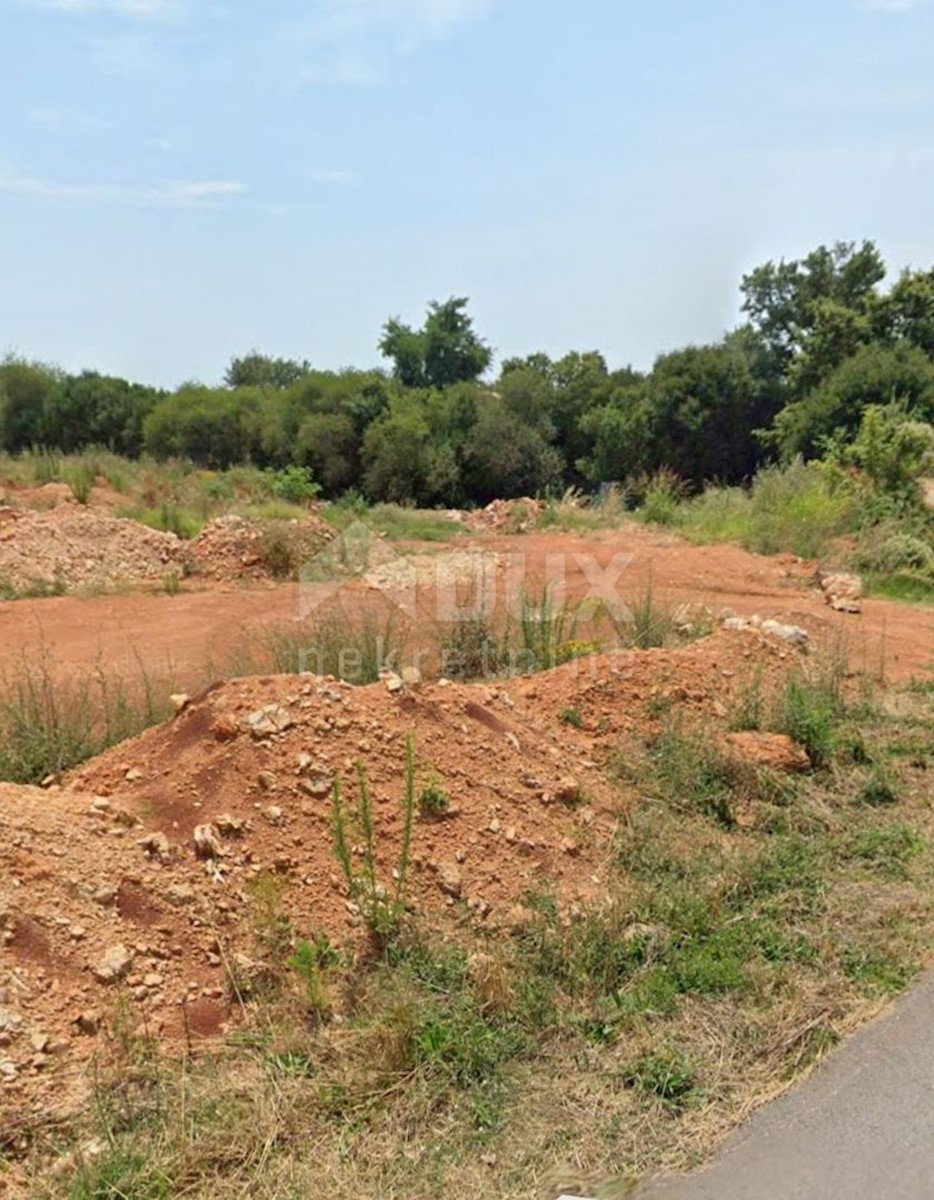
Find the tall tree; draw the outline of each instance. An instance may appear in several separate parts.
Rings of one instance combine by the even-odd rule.
[[[796,391],[800,396],[873,335],[870,320],[878,302],[877,286],[885,276],[885,265],[875,244],[865,240],[858,248],[855,243],[839,242],[830,247],[821,246],[799,261],[768,262],[744,276],[741,285],[744,311],[784,370],[797,366]]]
[[[425,322],[420,330],[414,330],[394,317],[385,324],[379,346],[380,353],[393,361],[395,378],[405,387],[424,387],[442,389],[457,383],[477,380],[492,362],[492,350],[474,331],[472,319],[466,313],[468,298],[452,298],[443,303],[431,302]]]

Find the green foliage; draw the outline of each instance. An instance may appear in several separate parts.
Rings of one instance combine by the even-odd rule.
[[[452,298],[443,303],[431,301],[422,330],[415,331],[395,319],[389,320],[384,327],[379,349],[383,356],[393,361],[395,376],[403,386],[411,388],[444,388],[460,382],[476,380],[490,365],[492,353],[488,347],[474,332],[472,321],[466,314],[467,298]]]
[[[316,613],[313,623],[301,625],[291,622],[271,626],[265,635],[265,645],[279,673],[311,673],[321,676],[329,675],[358,686],[374,683],[380,678],[380,672],[397,664],[404,647],[405,637],[396,611],[392,610],[382,615],[370,610],[359,613],[346,611],[343,607],[331,605]]]
[[[228,388],[253,387],[280,389],[288,388],[308,375],[311,369],[309,362],[266,356],[254,350],[245,355],[233,358],[225,371],[224,382]]]
[[[270,469],[266,471],[264,477],[272,495],[290,504],[297,505],[307,504],[320,494],[321,486],[314,481],[311,471],[307,468],[296,466],[289,466],[278,470]]]
[[[79,462],[65,474],[64,481],[69,485],[76,500],[79,504],[86,505],[89,501],[92,489],[96,481],[96,471],[93,464],[86,462]]]
[[[659,598],[651,574],[644,587],[627,601],[629,619],[625,631],[628,642],[635,648],[643,650],[666,647],[675,639],[676,631],[675,615],[671,607]]]
[[[669,722],[649,747],[655,783],[661,797],[675,809],[690,809],[712,817],[725,828],[734,826],[736,806],[743,797],[755,794],[759,783],[754,769],[722,750],[709,734],[688,732]]]
[[[813,765],[818,768],[828,766],[838,746],[837,727],[845,708],[840,689],[840,679],[833,675],[812,678],[803,673],[789,675],[782,688],[776,720],[777,730],[789,736],[806,750]]]
[[[109,676],[102,668],[79,679],[60,677],[45,653],[34,659],[22,659],[16,667],[0,675],[0,780],[17,783],[36,784],[48,776],[62,773],[168,717],[171,686],[156,687],[141,668],[139,681],[131,685]]]
[[[924,850],[924,842],[910,827],[903,825],[885,825],[866,829],[846,838],[844,848],[846,855],[881,877],[892,880],[901,880],[908,877],[909,863]]]
[[[384,886],[378,876],[378,859],[372,800],[365,768],[362,762],[357,762],[357,793],[356,826],[362,841],[360,868],[355,863],[350,840],[351,822],[343,801],[340,779],[335,779],[333,787],[331,827],[334,849],[352,899],[357,905],[376,946],[382,951],[400,935],[405,914],[407,882],[411,856],[411,842],[416,800],[415,768],[413,740],[410,736],[406,742],[405,769],[405,786],[402,808],[403,825],[397,864],[393,872],[394,883]]]
[[[150,528],[165,532],[170,532],[185,540],[189,540],[197,536],[203,525],[203,521],[189,511],[175,503],[165,500],[157,508],[145,511],[135,516],[140,522]]]
[[[855,438],[867,409],[896,405],[904,418],[931,422],[934,417],[934,362],[918,348],[905,344],[888,347],[873,343],[864,346],[848,357],[816,388],[797,401],[786,406],[777,416],[767,440],[786,461],[799,454],[809,459],[820,455],[829,441],[845,447]]]
[[[583,717],[579,709],[575,707],[565,707],[559,714],[559,720],[564,724],[579,730],[583,728]]]
[[[578,616],[567,601],[557,605],[550,587],[546,585],[536,597],[524,591],[520,599],[520,609],[518,621],[519,647],[515,663],[521,671],[534,672],[549,670],[569,660],[568,645],[574,637]]]
[[[49,429],[45,418],[46,406],[60,378],[60,373],[54,368],[9,356],[0,363],[0,446],[12,454],[45,444],[57,445],[58,430],[49,438]]]
[[[866,317],[874,308],[877,286],[885,276],[885,267],[876,245],[867,241],[857,248],[854,243],[839,242],[831,247],[821,246],[800,261],[768,262],[749,273],[742,279],[743,309],[759,334],[784,367],[801,357],[815,357],[829,312],[843,312]]]
[[[438,779],[432,779],[421,791],[419,795],[419,811],[423,817],[436,818],[444,816],[450,808],[450,798]]]
[[[679,1112],[698,1100],[699,1094],[694,1073],[682,1055],[676,1052],[659,1050],[641,1057],[625,1067],[623,1078],[628,1085],[656,1099],[669,1111]]]
[[[288,961],[289,966],[294,970],[302,986],[304,1002],[310,1017],[315,1020],[321,1020],[330,1013],[330,1003],[325,975],[326,969],[338,961],[339,956],[326,937],[312,940],[302,939],[298,940]]]

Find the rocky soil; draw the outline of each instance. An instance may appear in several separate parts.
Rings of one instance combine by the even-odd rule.
[[[164,583],[167,577],[192,575],[215,581],[263,580],[277,574],[295,575],[299,564],[333,537],[333,530],[320,518],[310,515],[307,520],[262,523],[228,515],[210,522],[188,543],[171,533],[153,530],[133,520],[115,517],[100,509],[64,502],[42,511],[0,506],[0,585],[15,592],[97,590]],[[279,560],[271,559],[269,539],[276,538]]]
[[[414,910],[495,931],[529,919],[522,900],[530,888],[552,887],[566,912],[604,893],[612,834],[628,809],[605,769],[628,735],[656,727],[662,710],[726,727],[731,698],[758,662],[767,674],[782,671],[801,651],[759,630],[720,632],[681,650],[636,652],[572,662],[554,672],[493,685],[383,682],[360,690],[318,676],[254,678],[223,683],[185,704],[174,720],[114,749],[48,790],[0,785],[0,1124],[9,1137],[30,1114],[52,1121],[88,1100],[90,1063],[122,1004],[148,1033],[182,1044],[222,1035],[239,1017],[231,978],[258,970],[255,925],[258,879],[276,879],[284,910],[299,937],[321,932],[344,944],[360,944],[366,931],[334,858],[330,826],[332,782],[340,776],[350,810],[355,804],[354,763],[364,762],[374,795],[380,874],[390,884],[400,839],[406,738],[414,736],[419,787],[437,782],[450,800],[446,815],[416,820],[408,902]],[[735,753],[783,770],[807,766],[785,738],[735,740]],[[572,706],[577,729],[561,717]]]

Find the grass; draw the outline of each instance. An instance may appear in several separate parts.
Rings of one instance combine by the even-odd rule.
[[[320,515],[342,533],[349,525],[359,521],[366,525],[373,533],[394,541],[449,542],[464,534],[464,526],[436,511],[412,509],[390,504],[380,504],[370,507],[358,502],[349,501],[345,503],[335,503],[325,506]]]
[[[17,783],[39,783],[48,776],[60,774],[168,717],[172,711],[168,697],[175,689],[170,681],[154,681],[139,664],[137,678],[128,683],[99,665],[91,674],[75,678],[56,669],[47,651],[33,657],[25,656],[0,676],[0,780]]]
[[[856,528],[858,505],[852,493],[834,486],[818,465],[797,462],[788,466],[765,468],[757,474],[750,490],[711,487],[698,497],[682,505],[673,521],[687,538],[698,542],[733,541],[756,553],[769,554],[791,552],[807,559],[819,558],[827,553],[835,539]]]
[[[322,1194],[482,1200],[492,1185],[505,1200],[526,1200],[574,1186],[580,1194],[615,1195],[611,1181],[693,1165],[748,1107],[805,1072],[849,1030],[910,981],[934,932],[930,903],[932,817],[929,773],[899,752],[905,730],[881,711],[865,710],[859,731],[866,750],[857,763],[842,734],[850,715],[840,713],[831,760],[788,794],[778,794],[762,773],[734,773],[702,731],[663,725],[661,739],[637,752],[624,742],[619,825],[593,901],[571,905],[542,885],[523,899],[527,917],[514,933],[451,921],[439,926],[404,905],[408,872],[405,827],[420,796],[410,744],[395,852],[381,846],[364,773],[332,828],[349,893],[380,906],[372,921],[380,937],[365,955],[341,950],[290,923],[285,882],[258,883],[253,896],[255,955],[270,967],[270,986],[245,996],[245,1025],[232,1044],[181,1064],[159,1056],[149,1043],[109,1042],[96,1070],[96,1100],[72,1131],[55,1130],[54,1146],[99,1138],[100,1158],[49,1180],[29,1158],[29,1196],[286,1197]],[[875,763],[885,763],[898,800],[880,809],[859,797]],[[934,729],[933,697],[913,691],[917,738]],[[752,804],[749,821],[725,823],[719,816],[722,796]],[[780,713],[785,701],[762,683],[761,711]]]
[[[399,670],[407,642],[408,630],[401,615],[392,608],[380,613],[368,607],[359,612],[338,602],[321,608],[309,621],[273,625],[263,634],[261,650],[263,658],[269,658],[277,673],[311,673],[323,676],[329,675],[356,685],[376,683],[384,670]],[[247,672],[255,665],[252,661],[247,664]]]

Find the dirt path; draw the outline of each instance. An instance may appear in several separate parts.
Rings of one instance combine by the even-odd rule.
[[[898,681],[925,674],[934,664],[934,609],[877,600],[865,600],[862,615],[845,617],[830,611],[812,582],[815,563],[802,563],[791,556],[761,557],[729,545],[692,546],[671,534],[635,525],[588,535],[541,532],[514,536],[488,535],[466,538],[455,543],[458,554],[473,546],[503,557],[516,556],[516,578],[535,588],[543,578],[566,572],[566,588],[556,593],[573,601],[612,587],[630,602],[650,582],[657,595],[665,600],[706,604],[715,614],[727,607],[744,616],[756,614],[803,626],[817,642],[832,640],[841,631],[850,649],[851,658],[877,672],[883,665],[887,679]],[[295,585],[189,590],[176,596],[133,594],[87,597],[68,596],[32,601],[0,602],[0,669],[10,666],[23,653],[35,654],[44,645],[54,661],[76,670],[91,669],[100,661],[122,673],[138,671],[140,662],[151,675],[175,674],[181,683],[202,678],[208,662],[227,664],[249,631],[297,617],[300,592]],[[449,549],[431,546],[429,564]]]

